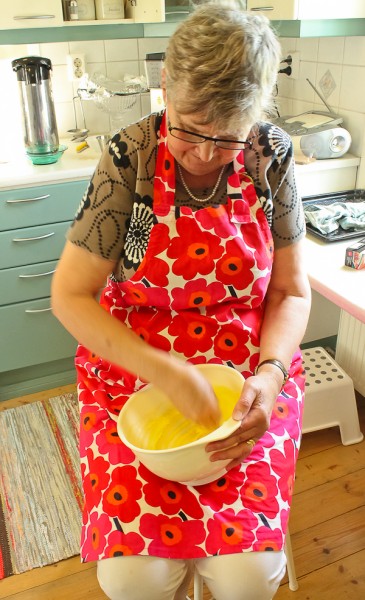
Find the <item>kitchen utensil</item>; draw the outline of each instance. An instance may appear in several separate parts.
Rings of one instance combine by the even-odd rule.
[[[12,60],[12,69],[16,72],[21,103],[24,138],[24,144],[28,155],[50,154],[57,153],[59,146],[59,139],[52,91],[51,78],[52,65],[50,59],[36,56],[28,56]]]
[[[110,79],[100,74],[95,74],[83,82],[85,87],[80,87],[77,92],[82,106],[82,101],[93,101],[97,107],[110,115],[111,123],[111,129],[113,132],[118,130],[125,125],[124,118],[125,113],[135,105],[138,97],[142,92],[147,91],[145,84],[136,80],[141,78],[133,78],[129,79],[127,75],[125,81]]]
[[[200,427],[178,414],[176,419],[169,420],[169,416],[174,409],[170,399],[155,386],[149,385],[132,395],[120,412],[117,425],[119,437],[134,453],[141,462],[152,472],[167,479],[191,485],[200,485],[214,480],[223,475],[230,460],[211,462],[205,448],[209,441],[226,438],[240,426],[240,422],[232,419],[231,414],[234,406],[240,396],[244,381],[242,375],[234,369],[224,365],[210,364],[194,365],[211,384],[216,393],[225,419],[218,428],[189,443],[173,447],[156,449],[158,445],[176,444],[190,436],[189,427]],[[149,449],[148,445],[154,445],[154,449]],[[163,436],[167,433],[170,437]]]
[[[97,153],[101,153],[111,138],[112,137],[108,134],[101,134],[97,135],[93,135],[89,136],[85,140],[87,144],[93,151]]]
[[[72,141],[82,141],[80,138],[84,139],[88,134],[89,130],[86,126],[86,122],[85,115],[80,96],[73,96],[73,104],[75,124],[75,128],[67,130],[69,131],[67,132],[73,135]],[[76,106],[75,101],[78,101],[82,117],[83,123],[83,128],[78,127],[77,110]]]

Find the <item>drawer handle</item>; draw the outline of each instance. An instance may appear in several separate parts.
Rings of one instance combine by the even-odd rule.
[[[10,200],[6,200],[6,203],[13,204],[31,202],[40,200],[45,199],[50,197],[50,193],[45,195],[32,198],[18,199]]]
[[[48,308],[38,309],[27,309],[26,308],[25,313],[32,314],[42,313],[51,311],[53,309],[50,307],[46,307]]]
[[[13,19],[16,20],[22,20],[41,19],[50,19],[55,18],[55,15],[20,15],[18,16],[14,16]]]
[[[267,7],[253,7],[249,10],[254,11],[270,11],[274,10],[274,7],[270,6],[265,6]]]
[[[26,279],[29,278],[34,278],[47,276],[51,275],[55,273],[56,269],[55,269],[48,272],[33,274],[21,274],[17,277]]]
[[[28,238],[13,238],[13,242],[24,242],[40,240],[48,238],[54,235],[54,232],[52,232],[39,236]]]

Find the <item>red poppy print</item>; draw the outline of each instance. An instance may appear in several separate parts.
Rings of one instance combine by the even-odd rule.
[[[164,514],[171,515],[182,512],[189,518],[197,519],[203,517],[203,511],[198,501],[193,493],[187,486],[174,482],[168,481],[157,476],[152,473],[141,464],[139,470],[140,475],[147,481],[143,488],[143,492],[146,500],[149,505],[155,507],[159,507]]]
[[[98,429],[101,421],[106,418],[105,412],[98,406],[89,405],[82,408],[80,415],[80,437],[83,441],[83,445],[87,446],[87,447],[91,445],[93,441],[93,437],[96,429]]]
[[[283,500],[290,504],[292,498],[294,486],[294,469],[298,451],[294,444],[293,440],[289,439],[284,442],[283,452],[277,449],[272,449],[270,452],[271,466],[273,470],[279,477],[278,485]]]
[[[258,523],[257,518],[248,511],[240,511],[236,514],[233,509],[228,509],[216,514],[208,521],[208,534],[206,542],[207,552],[212,555],[221,554],[229,554],[241,552],[248,549],[251,545],[254,539],[254,531]]]
[[[173,310],[179,310],[189,308],[199,308],[203,306],[215,305],[224,299],[226,293],[222,284],[218,282],[207,283],[205,279],[200,278],[192,281],[187,282],[183,288],[176,288],[172,290],[172,295],[173,299],[172,306]]]
[[[206,352],[212,347],[212,339],[218,329],[218,325],[214,320],[204,316],[197,312],[190,311],[189,313],[185,312],[181,313],[174,317],[168,330],[169,334],[175,338],[173,345],[175,351],[183,354],[187,357],[191,357],[197,352]]]
[[[88,450],[86,454],[86,458],[87,462],[85,468],[83,480],[83,486],[86,504],[89,511],[94,507],[98,505],[104,491],[108,486],[110,480],[110,476],[108,472],[109,464],[103,457],[99,456],[94,457],[92,451]]]
[[[105,512],[111,516],[117,517],[123,522],[129,523],[135,519],[140,513],[140,508],[137,501],[142,497],[142,483],[136,479],[137,473],[135,468],[131,466],[119,467],[114,469],[111,480],[103,496],[103,508]]]
[[[237,241],[227,241],[225,254],[217,261],[216,271],[217,279],[226,285],[230,285],[239,290],[245,290],[253,282],[254,276],[251,270],[254,266],[255,262],[253,254],[244,249]]]
[[[243,328],[241,321],[235,320],[230,323],[222,326],[221,326],[214,340],[214,349],[215,355],[225,361],[230,361],[234,364],[243,364],[250,354],[246,344],[249,340],[249,332]]]
[[[239,177],[240,177],[241,186],[243,198],[247,202],[250,207],[253,207],[257,201],[257,195],[256,190],[253,184],[252,178],[246,173],[240,173]]]
[[[209,484],[191,487],[157,477],[141,465],[118,438],[114,418],[133,392],[145,386],[147,382],[117,366],[106,361],[80,346],[76,358],[82,421],[80,440],[81,468],[84,482],[85,502],[83,513],[82,558],[88,560],[141,554],[184,559],[236,552],[276,550],[282,547],[282,532],[286,529],[297,449],[304,382],[299,352],[290,366],[291,380],[280,394],[272,415],[270,428],[258,441],[249,457],[241,464]],[[259,358],[260,333],[273,256],[272,236],[254,187],[243,166],[243,152],[238,152],[233,161],[234,173],[228,177],[226,205],[211,207],[174,207],[175,185],[174,160],[166,144],[166,119],[163,119],[163,129],[158,148],[152,218],[150,197],[145,208],[149,226],[144,239],[146,252],[130,252],[123,261],[127,273],[129,262],[140,266],[128,281],[116,281],[111,276],[101,300],[102,307],[147,343],[166,352],[172,351],[192,364],[228,364],[235,367],[247,377],[252,375]]]
[[[168,258],[175,259],[171,269],[176,275],[180,275],[186,280],[191,280],[198,274],[205,275],[209,273],[213,270],[215,261],[222,255],[223,249],[217,236],[210,233],[201,231],[196,222],[188,217],[181,217],[176,221],[176,226],[178,237],[173,238],[167,252]]]
[[[283,535],[281,530],[277,528],[273,530],[268,527],[259,527],[256,531],[256,540],[253,546],[253,550],[261,552],[264,551],[280,551],[283,547]]]
[[[158,255],[165,251],[169,244],[170,240],[168,227],[164,223],[160,223],[151,229],[149,244],[149,254],[146,253],[134,277],[134,279],[139,281],[144,278],[148,279],[151,284],[160,287],[166,287],[168,282],[167,275],[169,271],[169,265],[162,259]]]
[[[227,207],[222,205],[217,207],[208,207],[204,210],[196,211],[196,219],[201,225],[203,229],[209,230],[213,230],[218,237],[224,239],[236,235],[236,226],[229,221],[227,211]]]
[[[124,445],[119,437],[117,430],[117,425],[115,421],[111,419],[108,419],[105,426],[96,437],[96,442],[100,455],[106,455],[108,460],[112,464],[119,464],[123,462],[123,464],[128,464],[134,461],[135,457],[134,453],[129,448]]]
[[[169,352],[171,348],[171,344],[165,335],[160,335],[160,332],[166,329],[171,321],[171,314],[167,311],[157,311],[155,308],[145,308],[131,311],[129,318],[129,323],[131,327],[136,334],[150,345],[165,351]]]
[[[105,553],[104,558],[111,558],[121,556],[125,556],[138,555],[143,551],[145,544],[142,538],[139,534],[132,532],[125,534],[119,531],[113,531],[109,536],[107,540],[107,544],[105,548]]]
[[[161,179],[166,185],[166,189],[174,191],[175,189],[175,163],[174,159],[171,155],[158,152],[156,160],[156,171]]]
[[[204,556],[204,551],[198,546],[204,541],[205,535],[204,527],[202,521],[190,520],[183,520],[178,517],[169,517],[165,515],[160,515],[146,514],[141,517],[140,526],[140,531],[143,536],[152,539],[148,548],[149,554],[167,558],[174,558],[178,559],[182,556],[189,558],[196,558]]]
[[[125,302],[127,306],[166,306],[169,302],[169,298],[167,290],[163,288],[146,287],[145,285],[138,283],[126,282],[125,289]]]
[[[97,560],[105,547],[106,537],[112,526],[109,517],[104,514],[100,515],[95,511],[91,513],[89,523],[85,529],[85,545],[88,549],[88,560],[91,561]],[[80,543],[83,547],[83,538]]]
[[[224,475],[218,479],[208,484],[203,485],[198,487],[200,502],[204,505],[208,506],[215,512],[222,509],[224,505],[231,505],[239,498],[239,489],[243,483],[244,473],[241,472],[239,467],[231,469],[228,476]]]
[[[171,203],[173,205],[175,195],[174,190],[167,189],[164,183],[159,176],[155,176],[154,181],[154,195],[153,200],[154,212],[161,216],[166,216],[169,212]]]
[[[271,431],[277,435],[282,435],[286,432],[293,438],[298,438],[300,433],[298,420],[294,418],[292,401],[291,403],[289,397],[287,397],[283,391],[276,401],[273,410],[271,424]],[[296,414],[297,418],[298,414]]]
[[[248,465],[246,471],[246,479],[241,492],[241,498],[244,506],[256,513],[262,513],[267,516],[271,517],[277,513],[278,509],[278,503],[276,498],[278,490],[276,478],[271,474],[270,467],[267,463],[260,461]]]

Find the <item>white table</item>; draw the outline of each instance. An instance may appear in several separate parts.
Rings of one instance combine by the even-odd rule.
[[[312,288],[331,302],[338,306],[341,310],[336,349],[336,360],[339,364],[353,379],[355,388],[363,395],[365,395],[365,270],[357,270],[345,266],[345,250],[354,239],[341,242],[326,243],[308,234],[305,241],[307,267],[310,283]]]

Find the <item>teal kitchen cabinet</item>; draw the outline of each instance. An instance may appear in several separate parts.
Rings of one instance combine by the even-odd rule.
[[[0,191],[0,321],[1,343],[0,378],[0,400],[68,383],[76,379],[72,363],[77,343],[52,314],[50,303],[50,289],[52,277],[65,242],[65,236],[88,184],[86,180]]]

